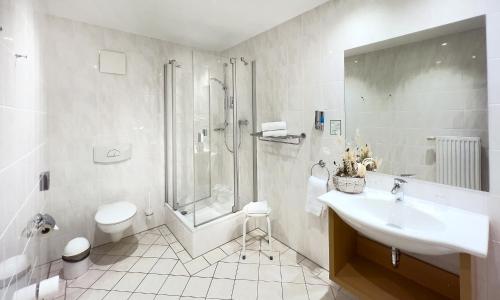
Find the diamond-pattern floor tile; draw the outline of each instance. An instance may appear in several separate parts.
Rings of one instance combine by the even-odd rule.
[[[169,276],[161,288],[159,292],[159,294],[164,294],[169,295],[180,296],[184,290],[188,282],[190,277],[184,276]]]
[[[234,280],[228,279],[213,279],[210,285],[209,292],[208,290],[207,298],[220,299],[231,299],[234,282]]]
[[[123,239],[117,244],[110,243],[93,249],[91,270],[75,280],[67,281],[66,287],[56,299],[152,299],[161,300],[216,299],[255,300],[259,299],[286,300],[315,300],[356,299],[351,295],[329,279],[329,272],[282,243],[273,239],[273,250],[269,251],[266,233],[259,229],[249,232],[247,238],[246,259],[241,258],[242,236],[193,259],[166,226],[161,226]],[[63,263],[59,260],[47,265],[47,274],[52,268],[55,274],[60,271]]]

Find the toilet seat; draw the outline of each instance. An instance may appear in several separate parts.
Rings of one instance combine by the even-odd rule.
[[[105,225],[111,225],[120,223],[126,221],[131,218],[135,215],[137,211],[137,207],[133,204],[125,201],[120,201],[122,202],[117,202],[100,206],[95,216],[95,221],[100,224]]]

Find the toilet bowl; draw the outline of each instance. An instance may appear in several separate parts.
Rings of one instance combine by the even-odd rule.
[[[97,212],[95,216],[95,220],[99,228],[104,232],[110,234],[112,242],[118,242],[122,238],[123,234],[128,227],[132,224],[133,217],[136,215],[137,209],[135,205],[129,202],[121,201],[103,205],[99,207]]]

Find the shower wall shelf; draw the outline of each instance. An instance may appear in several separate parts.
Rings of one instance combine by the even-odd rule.
[[[278,137],[264,137],[262,133],[263,132],[255,132],[257,133],[252,133],[249,135],[256,137],[258,137],[259,140],[269,142],[281,143],[288,144],[297,145],[301,144],[304,139],[306,138],[306,134],[304,133],[299,134],[301,135],[289,135]]]

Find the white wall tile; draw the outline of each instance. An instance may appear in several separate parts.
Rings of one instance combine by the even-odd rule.
[[[500,12],[496,12],[498,13],[488,14],[486,18],[487,42],[487,54],[488,58],[500,58],[500,38],[497,31],[500,26]]]
[[[486,10],[490,13],[500,13],[500,2],[496,0],[485,0],[486,4]]]
[[[94,221],[94,215],[101,204],[119,201],[130,201],[139,209],[132,226],[125,234],[131,234],[165,223],[163,208],[164,191],[163,146],[163,65],[170,57],[180,60],[191,58],[191,49],[162,41],[46,15],[45,21],[47,25],[44,32],[46,88],[49,105],[48,127],[50,150],[49,154],[53,184],[50,193],[50,209],[59,221],[61,230],[50,237],[52,246],[50,252],[52,260],[59,257],[66,241],[78,236],[87,237],[95,246],[109,241],[109,236],[98,229]],[[132,143],[132,158],[122,163],[111,165],[101,165],[93,164],[93,146],[109,146],[121,143]],[[124,52],[127,56],[127,75],[102,74],[97,70],[99,49],[109,49]],[[146,219],[144,212],[149,193],[151,197],[154,215]],[[66,214],[69,209],[80,212],[74,216]],[[188,64],[183,62],[189,71]]]
[[[489,131],[490,143],[490,149],[495,150],[500,150],[500,130],[496,130],[500,128],[500,104],[489,105],[488,110]]]
[[[0,101],[0,196],[1,215],[0,234],[0,261],[19,255],[25,255],[32,266],[36,266],[40,260],[46,260],[46,250],[39,235],[28,238],[23,231],[36,213],[45,211],[46,206],[44,193],[39,191],[39,173],[47,168],[46,147],[47,142],[45,104],[40,89],[43,78],[40,72],[40,34],[43,24],[36,19],[34,5],[35,1],[28,0],[24,1],[1,1],[0,6],[0,14],[2,18],[2,26],[0,48],[0,62],[2,66]],[[28,272],[19,278],[10,281],[10,285],[1,290],[0,298],[10,300],[13,291],[28,284],[32,272]],[[14,53],[28,55],[28,58],[14,58]],[[39,275],[34,273],[34,280]]]
[[[322,254],[322,250],[327,248],[326,220],[311,218],[302,210],[305,199],[305,183],[311,164],[317,159],[327,157],[320,149],[324,144],[330,153],[340,153],[344,145],[342,138],[337,142],[326,142],[329,138],[312,130],[312,113],[334,94],[343,98],[344,60],[344,50],[363,45],[486,14],[492,28],[487,31],[496,34],[497,16],[490,16],[491,11],[498,11],[498,1],[493,0],[467,1],[458,2],[450,0],[436,2],[431,0],[407,2],[382,1],[366,3],[339,0],[327,2],[313,12],[296,18],[278,27],[278,32],[296,32],[297,23],[319,15],[321,19],[319,31],[321,35],[319,76],[310,71],[307,86],[299,87],[300,81],[297,64],[304,64],[305,58],[299,54],[310,49],[299,44],[304,41],[301,34],[310,30],[302,28],[298,40],[288,41],[288,65],[283,67],[289,75],[288,94],[288,104],[279,99],[267,100],[271,93],[269,81],[282,80],[275,75],[263,74],[262,57],[273,57],[267,52],[273,52],[281,46],[282,40],[267,40],[267,45],[259,42],[266,33],[253,38],[225,51],[227,56],[244,54],[257,60],[257,82],[267,82],[258,86],[259,102],[258,113],[258,122],[267,121],[270,115],[276,118],[291,115],[286,109],[302,112],[302,120],[293,120],[295,128],[302,125],[307,137],[302,147],[278,147],[267,144],[258,144],[259,186],[259,198],[268,200],[273,209],[273,228],[275,236],[323,266],[328,267],[328,254]],[[452,205],[488,215],[488,205],[494,202],[488,193],[469,191],[416,181],[408,193],[448,205]],[[500,87],[500,63],[489,59],[488,64],[488,104],[499,103]],[[476,279],[481,289],[476,295],[481,299],[486,299],[486,286],[495,287],[499,282],[491,277],[484,285],[486,268],[478,268]],[[382,175],[368,179],[368,184],[385,189],[390,189],[392,177]],[[487,37],[488,56],[495,55],[499,46],[494,41],[497,37]],[[491,174],[491,182],[500,182],[498,175],[499,166]],[[323,92],[316,96],[310,89],[319,86],[323,87]],[[333,101],[331,109],[343,111],[341,106]],[[340,82],[333,92],[330,86],[323,86],[333,82]],[[500,218],[500,212],[490,212],[491,219]],[[303,100],[289,95],[296,95],[301,89]],[[269,107],[273,107],[273,113],[269,115]],[[490,132],[499,130],[492,129],[490,124]]]
[[[496,197],[491,197],[488,202],[488,214],[490,218],[490,237],[493,241],[498,242],[500,242],[500,196]]]
[[[488,62],[488,102],[491,106],[491,104],[500,104],[500,58],[496,59],[489,59]]]
[[[490,166],[490,181],[491,179],[490,192],[491,194],[496,196],[500,195],[500,172],[498,172],[498,171],[500,167],[500,150],[490,150],[489,154]],[[500,214],[496,217],[500,218]]]

